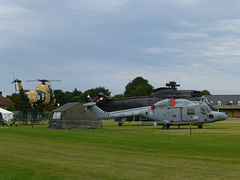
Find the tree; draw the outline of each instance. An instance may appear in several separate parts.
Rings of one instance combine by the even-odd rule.
[[[69,102],[78,102],[80,101],[80,97],[82,94],[82,92],[77,90],[76,88],[72,91],[74,92],[68,92],[70,91],[63,92],[63,91],[59,89],[60,90],[54,90],[54,95],[55,93],[57,103],[60,103],[58,104],[63,105]]]
[[[9,95],[9,99],[13,101],[14,105],[12,107],[12,105],[8,107],[7,106],[7,110],[14,111],[22,111],[24,104],[24,103],[20,95],[21,94],[13,93],[10,97]]]
[[[81,96],[82,92],[77,90],[76,88],[75,88],[72,93],[74,97],[77,96]]]
[[[138,86],[135,90],[133,95],[138,96],[147,96],[148,94],[146,90],[143,86]]]
[[[119,94],[115,95],[112,97],[110,98],[115,99],[122,98],[126,97],[122,94]]]
[[[54,95],[55,93],[57,103],[60,103],[58,104],[63,105],[67,103],[68,102],[70,101],[67,99],[66,92],[65,94],[62,90],[58,89],[59,90],[54,90]]]
[[[148,83],[148,80],[145,79],[141,77],[136,77],[133,81],[129,82],[125,88],[125,90],[124,94],[126,97],[141,96],[150,95],[153,91],[153,86]]]
[[[203,95],[211,95],[211,94],[208,90],[204,90],[202,91]]]
[[[87,97],[87,93],[88,94],[94,99],[96,97],[98,97],[98,93],[102,92],[103,93],[107,96],[110,96],[111,92],[109,91],[110,90],[103,87],[96,87],[98,88],[93,88],[86,91],[80,96],[80,101],[83,102],[87,102],[89,101]]]

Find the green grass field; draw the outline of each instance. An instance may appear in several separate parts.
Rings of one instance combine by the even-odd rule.
[[[46,129],[46,126],[24,126],[8,128],[4,128],[0,127],[0,179],[3,180],[17,179],[21,180],[34,179],[40,180],[53,179],[112,179],[208,179],[240,179],[240,119],[228,119],[228,120],[216,123],[204,125],[202,130],[192,126],[192,136],[190,136],[189,126],[184,126],[179,129],[176,127],[172,127],[168,130],[162,130],[160,126],[156,127],[148,126],[139,126],[138,122],[132,123],[127,123],[120,127],[111,121],[103,121],[103,129],[75,130],[52,130]]]

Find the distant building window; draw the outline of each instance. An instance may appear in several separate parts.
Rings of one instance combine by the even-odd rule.
[[[221,105],[221,101],[219,101],[218,100],[217,105]]]
[[[233,105],[233,101],[229,101],[229,104]]]
[[[213,105],[213,101],[209,101],[211,102],[209,103]]]
[[[240,105],[240,101],[238,101],[238,105]]]

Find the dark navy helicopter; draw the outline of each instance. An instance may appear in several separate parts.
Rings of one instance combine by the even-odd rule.
[[[191,101],[204,101],[212,110],[216,110],[208,101],[207,99],[203,97],[202,91],[194,90],[178,90],[177,87],[181,86],[174,81],[170,81],[169,83],[166,83],[166,87],[161,87],[157,89],[155,89],[153,93],[149,96],[130,97],[126,98],[112,99],[108,96],[106,96],[102,93],[99,93],[97,98],[101,96],[105,97],[103,100],[98,102],[98,107],[107,112],[135,108],[149,106],[161,100],[166,99],[187,99]]]

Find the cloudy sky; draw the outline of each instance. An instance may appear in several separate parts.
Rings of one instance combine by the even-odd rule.
[[[181,84],[180,89],[208,90],[213,94],[240,94],[240,1],[236,0],[225,1],[221,0],[103,0],[43,0],[39,1],[27,0],[0,0],[0,71],[1,75],[0,82],[3,95],[8,95],[14,93],[14,87],[11,83],[13,79],[13,72],[15,77],[22,80],[24,89],[34,89],[38,83],[30,83],[25,80],[40,78],[51,79],[59,79],[63,81],[52,83],[53,88],[71,92],[75,87],[83,92],[91,88],[102,86],[108,88],[113,95],[123,93],[126,85],[137,76],[141,76],[146,79],[156,88],[163,86],[169,81],[174,80]]]

